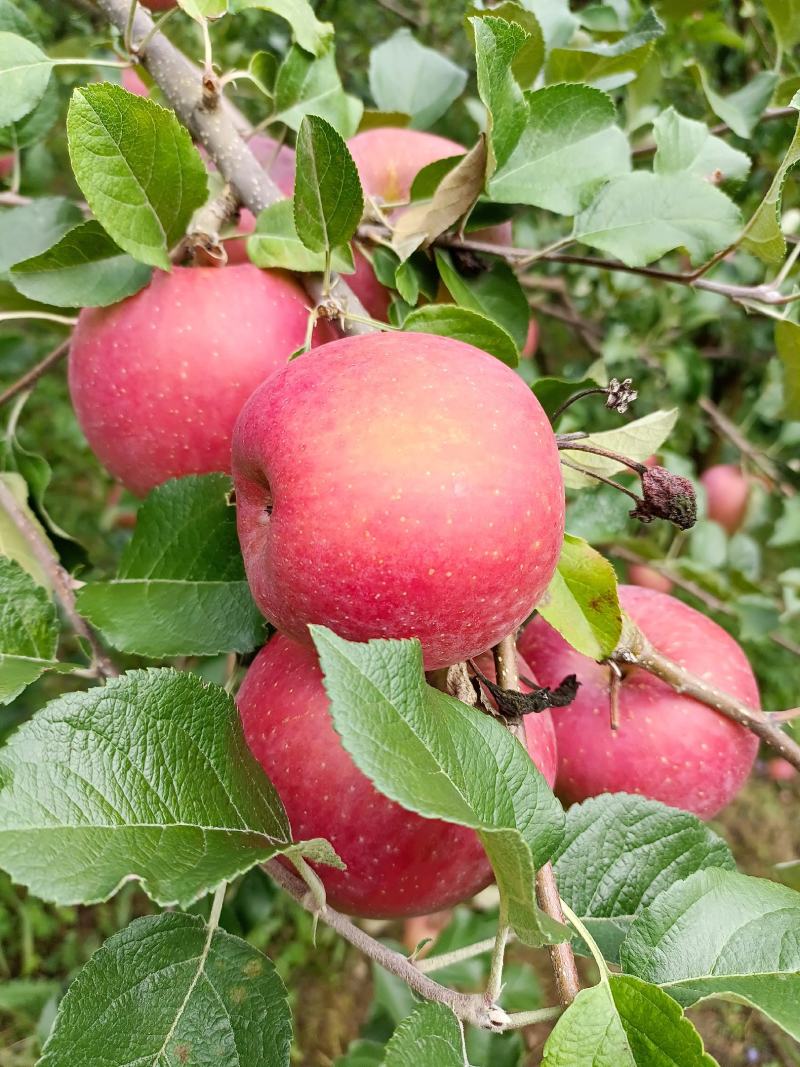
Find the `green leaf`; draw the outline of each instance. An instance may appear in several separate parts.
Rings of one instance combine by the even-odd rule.
[[[800,41],[800,0],[764,0],[764,6],[774,27],[776,36],[783,50],[789,53]]]
[[[67,232],[82,222],[83,216],[78,207],[67,200],[59,197],[48,197],[35,200],[30,204],[6,210],[0,213],[0,272],[5,272],[13,265],[47,250]]]
[[[270,98],[273,97],[275,80],[278,66],[277,59],[273,53],[261,50],[252,55],[248,64],[248,71],[253,82],[263,94]]]
[[[283,18],[290,24],[294,38],[301,49],[316,56],[322,54],[334,32],[332,23],[318,21],[310,3],[306,0],[229,0],[230,10],[235,13],[248,8],[258,8],[270,12]]]
[[[470,18],[475,38],[478,92],[488,112],[488,138],[489,150],[486,175],[487,179],[507,160],[519,140],[527,121],[528,109],[521,89],[513,74],[513,61],[529,37],[519,24],[492,16]]]
[[[305,116],[301,124],[297,141],[297,162],[293,204],[295,228],[301,241],[310,251],[327,253],[337,246],[348,243],[357,229],[364,207],[363,195],[357,168],[343,139],[328,122],[317,116]]]
[[[483,189],[487,160],[487,138],[482,134],[476,143],[440,181],[430,201],[417,203],[404,210],[393,226],[392,245],[401,259],[406,259],[421,245],[430,243],[452,226],[469,215]]]
[[[247,246],[248,255],[254,264],[263,268],[281,268],[299,272],[322,272],[326,263],[324,253],[311,252],[301,241],[295,228],[293,200],[280,200],[266,208],[257,216],[255,232],[248,238]],[[348,245],[333,250],[332,266],[335,271],[350,274],[353,270],[353,258]]]
[[[0,703],[8,704],[47,669],[57,666],[56,654],[59,628],[56,610],[46,590],[35,583],[32,577],[13,560],[5,556],[0,556]]]
[[[18,728],[0,751],[0,866],[37,896],[60,904],[93,903],[110,898],[125,882],[135,878],[158,904],[187,906],[212,889],[281,851],[291,850],[290,829],[278,795],[247,748],[234,700],[221,688],[204,684],[196,675],[167,669],[136,670],[90,690],[63,695]]]
[[[469,37],[475,37],[471,22],[472,15],[482,18],[487,14],[518,26],[528,35],[512,60],[511,71],[515,80],[522,89],[531,89],[543,65],[545,56],[545,46],[542,30],[539,21],[532,11],[522,7],[514,0],[502,0],[487,11],[485,7],[471,6],[467,9],[465,24]]]
[[[777,353],[783,366],[784,382],[784,395],[783,413],[786,418],[800,420],[800,326],[788,320],[782,320],[775,323],[775,342]]]
[[[653,124],[653,132],[657,147],[653,165],[654,172],[658,174],[672,174],[687,172],[706,179],[712,178],[717,182],[727,180],[745,180],[750,170],[751,163],[748,155],[729,145],[723,138],[713,135],[705,124],[685,117],[670,107],[656,118]]]
[[[684,1017],[678,1005],[666,994],[654,986],[629,976],[610,975],[608,981],[580,992],[573,1003],[559,1019],[545,1046],[542,1067],[692,1067],[715,1067],[716,1061],[704,1051],[702,1040],[690,1021]]]
[[[457,222],[466,218],[481,194],[486,167],[486,135],[482,133],[477,143],[440,181],[430,201],[415,204],[404,210],[394,226],[391,244],[401,259],[406,259],[423,244],[428,245]]]
[[[542,914],[534,904],[534,865],[546,863],[560,839],[564,814],[522,745],[496,720],[425,684],[419,641],[374,640],[364,644],[345,641],[322,626],[309,627],[319,654],[334,724],[354,762],[384,794],[411,811],[476,829],[492,863],[506,913],[521,939],[531,945],[564,938],[565,929]]]
[[[177,0],[178,5],[192,18],[201,23],[207,20],[214,20],[223,16],[228,10],[228,0]]]
[[[252,599],[246,579],[236,532],[235,509],[227,503],[231,480],[226,475],[216,474],[171,480],[153,490],[140,509],[132,539],[125,548],[115,580],[89,583],[78,592],[78,607],[116,649],[156,658],[184,655],[210,655],[228,651],[249,652],[263,641],[264,622]]]
[[[61,101],[56,84],[51,81],[38,105],[23,118],[0,129],[0,146],[12,149],[24,149],[38,142],[49,133],[59,116],[61,107]]]
[[[387,112],[401,112],[411,116],[411,127],[418,129],[426,129],[445,113],[464,89],[467,79],[467,73],[438,51],[422,46],[405,27],[371,50],[369,60],[369,85],[371,94],[378,108]]]
[[[0,30],[0,127],[4,127],[22,118],[34,109],[45,93],[51,76],[52,62],[37,45],[24,37]]]
[[[512,368],[518,364],[517,348],[511,336],[499,325],[483,315],[464,307],[441,304],[431,304],[414,310],[408,314],[403,323],[403,330],[450,337],[472,345],[494,356]]]
[[[60,993],[61,985],[60,981],[27,978],[5,980],[0,987],[0,1011],[16,1015],[22,1014],[32,1022],[36,1021],[49,1000]]]
[[[31,299],[61,307],[95,307],[113,304],[138,291],[148,283],[152,272],[148,266],[135,260],[120,249],[97,222],[90,220],[69,231],[47,251],[15,265],[11,272],[11,280],[17,290]]]
[[[329,45],[319,58],[315,58],[296,45],[291,47],[278,71],[275,86],[275,122],[282,122],[297,132],[305,115],[315,115],[325,119],[345,138],[351,137],[358,127],[363,111],[363,105],[359,99],[346,93],[343,88],[336,65],[333,47]]]
[[[512,154],[491,179],[489,189],[492,199],[502,203],[528,204],[566,215],[572,215],[588,204],[594,195],[607,181],[630,170],[630,149],[624,133],[615,125],[616,109],[610,97],[599,90],[583,85],[555,85],[525,94],[528,107],[527,124]]]
[[[734,869],[735,863],[727,844],[695,816],[640,796],[616,793],[593,798],[567,809],[565,835],[553,859],[560,893],[597,942],[606,959],[614,961],[618,958],[619,946],[635,916],[664,890],[698,870],[711,867]]]
[[[605,659],[615,648],[621,635],[622,616],[618,598],[616,574],[611,564],[585,541],[566,533],[556,571],[545,594],[536,606],[539,613],[552,626],[577,650],[595,660]]]
[[[740,137],[748,139],[770,101],[778,81],[778,75],[768,71],[759,71],[745,87],[727,96],[723,96],[715,91],[711,86],[705,71],[699,63],[690,63],[691,69],[705,94],[712,111]]]
[[[52,585],[42,565],[32,551],[30,545],[6,510],[0,504],[0,556],[8,557],[20,565],[34,580],[37,584],[49,590]],[[28,486],[25,480],[19,473],[12,471],[0,472],[0,479],[12,493],[18,507],[22,510],[29,522],[33,524],[55,557],[56,554],[38,520],[28,505]]]
[[[464,157],[464,153],[436,160],[421,168],[415,176],[410,189],[410,201],[415,201],[431,199],[444,178]]]
[[[666,411],[658,411],[631,422],[617,429],[593,434],[577,443],[597,446],[624,455],[633,460],[643,462],[659,449],[668,438],[677,422],[679,412],[677,407]],[[584,468],[608,477],[630,469],[619,463],[591,453],[565,448],[562,454],[568,459]],[[596,487],[596,480],[564,466],[563,471],[565,485],[571,488]]]
[[[74,90],[67,117],[67,131],[70,157],[77,181],[98,220],[119,247],[144,263],[170,270],[169,250],[183,235],[193,213],[207,198],[207,173],[187,131],[174,114],[148,98],[138,97],[111,83],[99,83]]]
[[[781,216],[783,188],[790,171],[800,159],[800,119],[797,124],[793,138],[764,198],[747,224],[744,231],[742,246],[767,263],[776,263],[781,261],[786,253],[786,241],[781,229]],[[791,106],[800,109],[800,91],[793,97]]]
[[[12,33],[41,44],[41,38],[33,23],[26,12],[15,3],[10,0],[0,0],[0,31]]]
[[[692,174],[653,174],[641,171],[615,178],[600,193],[596,200],[575,219],[573,238],[613,255],[629,266],[644,266],[674,249],[685,248],[693,264],[698,264],[735,241],[740,231],[741,220],[738,208],[723,192]]]
[[[60,1004],[54,1026],[38,1063],[39,1067],[97,1067],[114,1064],[149,1064],[166,1067],[213,1062],[214,1067],[289,1067],[292,1026],[286,990],[271,961],[252,945],[218,928],[210,932],[198,915],[163,914],[139,918],[107,940],[77,975]]]
[[[659,985],[685,1007],[711,996],[753,1006],[796,1038],[800,1040],[800,940],[797,935],[800,924],[800,894],[784,885],[723,870],[704,870],[670,887],[637,916],[620,950],[622,969]]]
[[[532,390],[550,419],[555,424],[555,414],[565,401],[577,393],[590,388],[597,388],[600,384],[595,378],[589,377],[578,380],[571,380],[553,377],[542,377],[533,382]]]
[[[386,1047],[381,1067],[468,1067],[465,1054],[463,1032],[460,1023],[452,1011],[443,1004],[428,1002],[418,1008],[398,1026]]]
[[[650,58],[656,39],[663,35],[664,27],[652,9],[648,9],[637,25],[626,35],[613,42],[600,41],[576,48],[553,47],[547,60],[546,75],[548,82],[575,82],[588,83],[607,90],[615,89],[634,80]]]
[[[449,292],[459,306],[469,308],[482,314],[504,328],[511,335],[518,350],[522,349],[526,341],[530,317],[530,310],[526,296],[514,271],[501,258],[491,260],[487,269],[470,278],[462,275],[454,268],[450,253],[436,248],[435,255],[441,278]]]

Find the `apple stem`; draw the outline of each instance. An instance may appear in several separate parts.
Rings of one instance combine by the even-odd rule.
[[[482,955],[493,950],[496,944],[496,938],[488,938],[483,940],[446,953],[431,956],[415,961],[416,968],[424,973],[428,973],[444,969],[450,966]],[[509,932],[507,943],[515,940],[513,932]]]
[[[33,556],[46,575],[59,602],[75,633],[87,643],[91,652],[93,676],[105,679],[118,676],[119,672],[103,650],[93,630],[77,610],[73,579],[55,557],[47,540],[28,516],[6,482],[0,479],[0,510],[4,510],[29,547]]]
[[[485,994],[486,999],[489,1004],[496,1004],[501,992],[505,950],[509,938],[510,927],[501,913],[500,921],[494,941],[489,976]]]
[[[628,616],[623,616],[623,631],[621,640],[609,659],[621,665],[631,665],[639,667],[660,678],[681,694],[690,696],[750,730],[773,748],[796,768],[800,770],[800,745],[795,741],[765,712],[747,706],[733,697],[717,689],[660,653]]]
[[[560,1003],[565,1007],[571,1004],[581,989],[572,947],[569,941],[548,946],[548,950],[555,977]],[[519,691],[520,685],[515,634],[511,632],[493,649],[497,681],[502,688]],[[539,906],[546,914],[561,924],[565,921],[555,875],[551,864],[547,863],[536,872],[536,893]],[[525,722],[523,717],[510,727],[520,741],[525,745]]]

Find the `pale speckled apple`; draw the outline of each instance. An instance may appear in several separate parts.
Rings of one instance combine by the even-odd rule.
[[[700,481],[706,493],[708,517],[718,523],[731,535],[740,528],[746,515],[749,493],[749,485],[747,479],[738,466],[722,464],[708,468],[700,477]]]
[[[378,333],[342,339],[293,361],[257,390],[243,408],[234,436],[233,470],[237,493],[239,535],[251,590],[262,612],[280,630],[306,642],[308,623],[323,623],[348,640],[419,637],[427,670],[447,666],[485,651],[522,623],[547,587],[558,559],[564,526],[564,490],[553,430],[533,393],[512,370],[477,348],[453,339],[417,333]]]
[[[141,495],[169,478],[215,471],[230,471],[230,448],[234,424],[245,399],[303,343],[308,315],[304,290],[287,273],[262,271],[247,264],[222,268],[176,268],[169,274],[156,270],[150,284],[139,293],[111,307],[82,309],[74,334],[69,359],[69,388],[78,419],[91,447],[103,464],[130,489]],[[323,322],[318,342],[332,338],[333,328]]]
[[[397,917],[424,914],[452,906],[476,894],[492,880],[491,868],[474,830],[411,813],[378,792],[345,750],[334,728],[315,650],[278,634],[257,654],[236,697],[249,747],[274,784],[284,804],[295,840],[327,837],[347,866],[345,872],[323,866],[316,868],[326,888],[328,903],[339,910],[365,917]],[[526,716],[528,751],[551,786],[555,775],[556,756],[553,728],[549,712]],[[480,660],[479,668],[494,680],[491,655]],[[520,660],[521,673],[530,674],[528,666]]]
[[[463,154],[466,150],[458,143],[432,133],[399,127],[379,127],[358,133],[348,141],[348,147],[357,166],[365,196],[377,198],[386,203],[408,200],[413,179],[423,167],[442,159]],[[355,273],[347,277],[348,284],[373,318],[387,322],[390,293],[377,279],[368,259],[356,248],[355,253]],[[510,221],[470,234],[473,239],[504,245],[512,245],[512,229]]]
[[[607,792],[637,793],[710,819],[736,795],[750,772],[758,750],[758,737],[692,697],[679,694],[665,682],[638,668],[630,668],[621,682],[619,696],[619,728],[615,733],[610,726],[609,668],[582,656],[539,616],[525,628],[518,645],[542,685],[555,686],[564,676],[575,672],[582,684],[574,703],[553,713],[559,757],[556,791],[566,803],[576,802]],[[660,653],[752,708],[760,707],[757,684],[748,661],[736,641],[711,620],[675,598],[653,590],[620,585],[620,602]]]

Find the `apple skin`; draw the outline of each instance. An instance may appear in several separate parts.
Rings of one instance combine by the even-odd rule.
[[[307,642],[307,623],[321,623],[349,640],[419,637],[427,669],[441,668],[479,654],[516,629],[548,586],[559,556],[564,524],[564,491],[554,434],[537,400],[514,371],[480,350],[453,339],[418,333],[376,333],[339,340],[290,363],[255,392],[243,409],[234,434],[233,469],[237,492],[239,535],[251,590],[262,612],[280,631]]]
[[[287,145],[280,145],[271,138],[263,135],[254,135],[247,143],[262,166],[269,171],[269,175],[286,198],[293,195],[295,172],[295,151]],[[229,264],[247,263],[246,237],[224,241]],[[255,230],[256,222],[255,217],[247,208],[242,208],[239,215],[238,230],[249,235]]]
[[[168,274],[157,270],[147,288],[112,307],[82,309],[74,332],[69,361],[70,392],[79,423],[98,459],[131,490],[140,495],[170,478],[195,473],[230,470],[230,446],[234,424],[244,402],[257,385],[286,362],[290,353],[304,342],[307,319],[307,299],[300,285],[283,272],[266,272],[249,264],[222,268],[176,267]],[[318,343],[333,336],[333,329],[325,322]]]
[[[176,0],[141,0],[141,1],[145,7],[152,11],[163,11],[176,6]]]
[[[628,568],[628,577],[631,584],[667,594],[673,590],[673,582],[666,576],[643,564],[631,564]]]
[[[749,493],[749,482],[740,469],[733,465],[722,464],[708,468],[699,478],[706,492],[707,504],[707,516],[725,529],[729,535],[734,534],[741,526],[744,520],[747,508]]]
[[[691,697],[680,695],[662,680],[637,668],[631,669],[619,686],[619,730],[610,730],[609,667],[596,663],[574,650],[539,616],[525,628],[518,646],[542,684],[552,686],[574,672],[582,684],[574,704],[553,713],[560,762],[555,790],[566,804],[608,792],[636,793],[709,819],[733,798],[749,774],[758,752],[758,737]],[[738,644],[713,621],[667,594],[633,586],[620,586],[620,603],[654,645],[669,658],[753,708],[760,707],[757,685],[749,664]]]
[[[533,360],[538,347],[539,332],[538,325],[535,319],[531,318],[529,322],[528,332],[525,343],[520,354],[520,359]]]
[[[323,865],[317,868],[332,907],[358,916],[387,918],[426,914],[453,906],[483,889],[493,879],[489,863],[474,830],[415,814],[379,793],[346,752],[334,728],[315,650],[278,634],[256,655],[237,696],[245,736],[253,753],[274,784],[284,804],[295,840],[327,837],[348,867],[344,872]],[[547,712],[527,717],[528,749],[534,759],[541,758],[543,772],[552,780],[555,773],[555,750],[552,723]],[[491,664],[482,661],[479,666],[489,675]]]
[[[442,159],[463,154],[466,149],[456,142],[431,133],[399,127],[379,127],[358,133],[348,141],[348,147],[358,170],[365,196],[389,203],[408,200],[414,177],[423,167]],[[355,249],[355,273],[347,276],[347,282],[373,319],[387,321],[391,294],[377,279],[367,256]],[[470,234],[472,239],[508,246],[512,244],[512,223],[508,221]]]
[[[13,153],[0,156],[0,179],[8,177],[12,172],[14,168],[14,156]]]

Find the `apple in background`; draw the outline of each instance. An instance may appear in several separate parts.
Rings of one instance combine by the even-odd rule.
[[[141,0],[144,6],[153,11],[163,11],[173,7],[176,5],[176,0]]]
[[[6,178],[12,174],[14,167],[14,155],[12,154],[0,155],[0,179]]]
[[[619,728],[615,733],[610,728],[609,667],[593,662],[570,647],[540,616],[526,626],[518,645],[543,685],[554,686],[567,674],[576,673],[582,684],[574,704],[553,713],[559,761],[556,791],[565,802],[576,802],[606,792],[636,793],[710,818],[730,801],[746,780],[758,751],[758,737],[691,697],[680,695],[662,680],[635,667],[627,670],[619,690]],[[674,598],[648,589],[620,586],[620,604],[662,654],[753,708],[760,707],[757,685],[747,659],[738,644],[713,621]]]
[[[538,345],[539,332],[538,325],[535,319],[531,317],[529,324],[527,337],[519,358],[530,360],[534,358]]]
[[[779,757],[770,759],[767,764],[767,775],[772,781],[779,782],[791,782],[797,775],[798,771],[788,760]]]
[[[69,388],[78,420],[92,448],[102,463],[134,492],[141,495],[169,478],[195,473],[230,470],[230,449],[233,427],[242,405],[259,383],[285,363],[292,352],[304,342],[307,318],[305,291],[287,273],[262,271],[249,264],[225,268],[177,267],[169,274],[157,270],[147,288],[112,307],[82,309],[73,337],[69,360]],[[334,335],[332,327],[324,323],[318,344]]]
[[[121,82],[123,88],[133,94],[145,97],[149,95],[149,89],[134,68],[127,68],[122,71]]]
[[[292,148],[282,145],[267,136],[255,135],[248,142],[253,153],[285,196],[290,198],[293,194],[295,171],[295,153]],[[229,264],[247,263],[246,237],[225,240],[225,246]],[[243,207],[240,212],[237,229],[244,234],[250,234],[255,230],[256,220],[252,213]]]
[[[374,333],[338,341],[291,363],[256,391],[243,409],[234,434],[233,469],[237,488],[238,526],[250,587],[261,610],[278,629],[307,642],[307,623],[322,623],[347,639],[419,637],[428,670],[478,655],[518,627],[549,584],[559,555],[564,525],[564,492],[555,437],[541,406],[517,373],[468,343],[420,333]]]
[[[707,506],[707,516],[723,527],[730,536],[741,527],[746,513],[749,494],[749,482],[738,466],[723,464],[710,467],[699,478],[706,492]]]
[[[347,865],[345,872],[321,865],[317,870],[325,886],[329,903],[339,910],[366,917],[395,917],[425,914],[447,908],[474,895],[492,880],[491,868],[474,830],[411,813],[378,792],[344,749],[329,714],[329,704],[315,650],[278,634],[257,654],[236,697],[248,744],[281,795],[296,840],[327,837]],[[554,774],[554,748],[552,723],[547,714],[527,716],[528,749],[534,761],[541,759],[545,773]],[[490,665],[480,664],[485,674]]]
[[[398,127],[381,127],[360,132],[348,141],[348,147],[357,167],[365,195],[387,203],[408,200],[414,177],[424,166],[445,158],[463,154],[466,150],[458,143],[431,133]],[[359,298],[371,317],[383,321],[387,320],[390,301],[390,292],[379,283],[368,259],[356,248],[355,253],[355,273],[347,276],[347,283]],[[469,237],[490,243],[512,245],[512,229],[510,221],[499,225],[472,233]]]
[[[669,577],[644,564],[631,564],[628,568],[628,577],[631,584],[666,594],[670,593],[673,588],[673,583]]]

